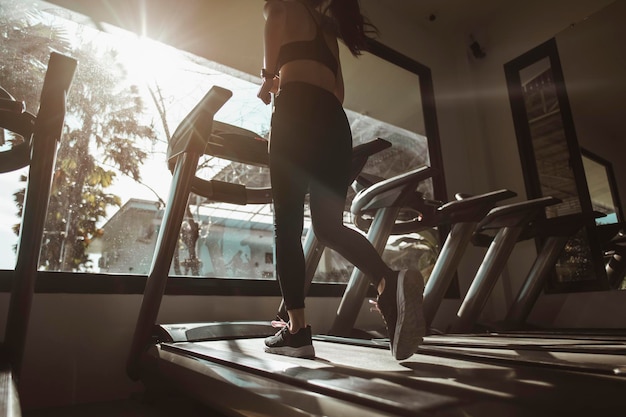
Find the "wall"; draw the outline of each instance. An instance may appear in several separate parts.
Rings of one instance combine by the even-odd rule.
[[[623,19],[626,14],[626,0],[618,0],[589,19],[567,28],[556,36],[568,96],[580,146],[612,163],[615,177],[622,180],[617,182],[618,192],[623,208],[626,202],[626,166],[623,162],[623,155],[626,155],[626,137],[624,126],[624,102],[626,102],[626,84],[623,79],[626,72],[626,48],[623,43],[614,41],[626,38],[626,30]]]
[[[363,2],[365,12],[377,26],[380,32],[380,41],[394,49],[414,59],[430,68],[432,73],[438,121],[447,187],[450,198],[456,191],[473,192],[482,187],[480,170],[476,173],[470,161],[474,152],[467,138],[478,132],[478,127],[468,115],[474,107],[473,99],[467,90],[464,77],[465,71],[458,68],[460,56],[465,53],[456,46],[454,37],[442,36],[423,22],[416,23],[407,16],[391,14],[391,10],[382,2],[371,0]],[[467,175],[468,171],[476,175]]]
[[[480,193],[503,188],[508,188],[518,193],[518,197],[508,202],[525,200],[525,188],[508,97],[508,92],[503,68],[504,64],[554,36],[573,23],[579,22],[610,4],[614,0],[555,0],[547,1],[532,0],[524,3],[509,3],[495,11],[487,22],[481,20],[481,25],[444,32],[435,30],[428,22],[405,22],[403,16],[393,16],[380,2],[364,1],[364,7],[379,28],[384,43],[428,66],[432,70],[446,180],[450,199],[457,192]],[[617,294],[609,295],[609,303],[598,308],[592,300],[600,300],[602,295],[586,298],[588,294],[544,296],[535,310],[532,320],[535,324],[545,326],[587,326],[592,322],[610,327],[624,326],[624,322],[612,313],[616,307],[612,302],[620,303],[626,295]],[[536,254],[534,243],[529,241],[518,244],[484,311],[482,321],[496,321],[502,319],[527,273]],[[484,249],[469,248],[459,268],[461,292],[466,292],[484,254]],[[433,325],[442,329],[453,319],[459,304],[458,300],[446,300]],[[487,53],[483,59],[473,58],[468,49],[470,37],[478,41]],[[588,319],[578,323],[580,316],[569,309],[581,305],[589,310]],[[564,308],[552,308],[553,304]]]
[[[612,2],[611,0],[554,0],[549,2],[533,0],[521,3],[513,3],[507,8],[502,10],[492,22],[476,31],[477,40],[484,46],[487,55],[484,59],[470,61],[470,71],[475,88],[478,112],[483,120],[482,136],[474,139],[478,146],[486,152],[484,158],[490,189],[509,188],[517,192],[520,200],[526,196],[504,76],[503,64],[551,38],[573,23],[579,22]],[[531,316],[531,323],[543,326],[572,327],[586,327],[593,324],[599,327],[624,327],[626,318],[615,313],[618,306],[626,300],[626,294],[615,292],[605,297],[606,293],[595,294],[543,295]],[[518,245],[509,262],[506,270],[495,289],[484,313],[484,319],[494,321],[502,318],[507,306],[515,295],[535,256],[534,244],[530,241]],[[465,285],[469,285],[469,281],[465,279]]]
[[[504,64],[554,36],[573,23],[579,22],[613,2],[613,0],[555,0],[547,1],[532,0],[524,3],[509,3],[496,11],[485,24],[444,33],[435,30],[426,22],[404,22],[402,17],[394,16],[379,2],[363,2],[368,13],[381,30],[382,42],[426,65],[432,70],[442,150],[449,197],[458,192],[480,193],[503,188],[508,188],[518,193],[518,197],[510,202],[525,200],[525,188],[510,108],[503,68]],[[579,294],[543,296],[530,319],[535,324],[544,326],[587,327],[592,324],[609,327],[623,327],[625,318],[614,313],[626,295],[619,292],[608,295],[605,304],[602,294]],[[516,248],[483,313],[483,321],[495,321],[502,319],[527,273],[536,254],[534,242],[521,242]],[[482,249],[469,248],[459,268],[461,292],[465,293],[484,254]],[[447,300],[435,320],[435,326],[443,327],[453,319],[459,304],[457,300]],[[468,49],[470,36],[479,42],[486,52],[484,59],[473,58]],[[577,310],[582,306],[585,312],[581,317]]]

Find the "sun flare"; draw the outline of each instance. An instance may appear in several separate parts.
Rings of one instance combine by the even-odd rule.
[[[170,79],[179,68],[180,52],[158,42],[145,37],[135,36],[127,36],[120,43],[116,45],[120,54],[121,61],[129,73],[130,77],[149,82],[158,80],[162,81]]]

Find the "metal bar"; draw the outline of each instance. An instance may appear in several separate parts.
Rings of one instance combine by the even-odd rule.
[[[570,236],[556,236],[548,238],[532,266],[528,275],[510,308],[505,319],[506,325],[518,326],[523,324],[526,320],[538,298],[541,292],[546,279],[553,269],[555,264],[565,245],[569,240]]]
[[[72,83],[77,64],[75,59],[56,53],[51,53],[42,91],[40,107],[33,130],[32,146],[28,179],[23,207],[22,222],[20,229],[17,258],[8,313],[5,344],[13,370],[14,376],[18,381],[21,373],[23,358],[41,246],[58,145],[63,129],[66,110],[66,98]]]
[[[436,262],[429,278],[425,286],[423,303],[424,315],[427,327],[429,327],[434,319],[449,286],[455,275],[457,269],[478,222],[466,222],[453,225]]]
[[[363,303],[370,282],[366,275],[356,267],[354,269],[343,296],[334,321],[329,334],[338,335],[345,335],[350,333],[355,323]],[[387,207],[382,209],[378,210],[367,235],[368,239],[372,244],[379,254],[383,253],[387,241],[401,207]]]
[[[508,259],[524,227],[519,226],[511,227],[503,227],[496,235],[488,250],[474,279],[457,313],[456,319],[452,326],[452,332],[465,332],[470,331],[477,320],[496,282],[505,266]]]
[[[157,319],[159,310],[165,289],[175,249],[178,243],[178,237],[185,212],[191,188],[191,182],[194,177],[201,154],[194,152],[183,152],[177,158],[163,221],[157,239],[155,252],[146,285],[137,321],[127,365],[127,374],[135,380],[140,378],[140,368],[139,364],[141,355],[150,342],[151,334]]]

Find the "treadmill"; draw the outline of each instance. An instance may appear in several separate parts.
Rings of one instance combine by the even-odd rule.
[[[413,192],[413,196],[401,210],[419,212],[422,217],[420,222],[400,222],[390,218],[377,231],[369,226],[375,223],[363,221],[365,217],[382,218],[380,210],[386,205],[379,200],[388,184],[373,184],[354,199],[351,209],[357,226],[373,235],[374,240],[386,241],[388,235],[380,236],[384,232],[398,233],[417,232],[425,226],[432,227],[450,226],[450,231],[425,286],[424,297],[424,312],[426,323],[430,326],[459,265],[462,256],[470,242],[488,249],[452,324],[442,331],[433,329],[420,349],[420,353],[456,357],[475,357],[485,361],[498,362],[512,360],[545,366],[578,369],[590,369],[600,366],[610,373],[622,369],[625,361],[619,356],[626,351],[626,337],[623,332],[584,332],[530,331],[524,328],[525,321],[541,292],[545,281],[567,241],[582,226],[584,219],[577,215],[547,220],[544,215],[546,207],[559,203],[558,199],[547,197],[499,206],[495,204],[515,196],[511,190],[501,190],[479,195],[457,194],[455,200],[428,211],[422,209],[427,205],[433,206],[436,202],[425,202],[419,192]],[[516,243],[538,237],[544,239],[544,244],[509,310],[504,322],[492,327],[478,324],[480,314]],[[367,284],[363,277],[353,275],[345,293],[357,293],[349,304],[345,295],[330,334],[348,335],[355,321]],[[612,229],[606,232],[614,262],[619,255],[624,236]],[[598,365],[592,355],[606,353],[614,355],[606,364]],[[538,360],[547,351],[556,351],[558,355]],[[505,353],[512,350],[526,352],[522,357]],[[576,358],[573,362],[559,357]],[[583,360],[581,353],[590,354]]]
[[[36,116],[25,111],[25,104],[21,101],[17,100],[7,91],[0,86],[0,128],[10,131],[22,137],[23,141],[6,151],[0,152],[0,173],[11,172],[29,165],[29,170],[19,235],[17,257],[8,312],[7,323],[4,342],[0,346],[0,416],[20,416],[21,410],[17,386],[21,375],[25,345],[39,259],[39,252],[41,245],[57,149],[64,124],[66,108],[66,98],[72,83],[77,64],[76,59],[54,52],[50,56],[40,98],[40,105]]]
[[[449,329],[451,333],[466,333],[433,337],[423,348],[439,355],[458,356],[474,355],[486,361],[497,362],[514,358],[538,366],[561,367],[599,371],[624,375],[626,361],[623,356],[626,352],[626,332],[622,329],[609,330],[571,329],[540,329],[527,326],[526,321],[558,259],[568,241],[588,220],[579,214],[546,219],[541,208],[542,204],[551,205],[559,202],[547,197],[492,210],[479,226],[472,239],[476,245],[493,247],[498,236],[504,236],[507,229],[517,230],[517,241],[540,238],[543,244],[526,278],[522,283],[503,321],[486,325],[478,325],[478,317],[499,273],[486,277],[481,275],[482,265],[460,307],[455,321]],[[611,268],[619,256],[621,236],[618,230],[622,225],[604,229],[607,236],[600,240],[613,252],[607,263],[607,270],[612,272]],[[520,207],[537,202],[535,216],[530,212],[526,222],[518,222],[519,218],[511,217],[510,208]],[[495,237],[484,235],[487,229],[496,229]]]
[[[589,397],[595,398],[590,411],[621,406],[620,395],[626,387],[626,379],[613,373],[530,366],[513,361],[497,364],[480,362],[474,358],[449,358],[421,352],[399,363],[390,354],[387,340],[369,340],[335,336],[315,335],[316,358],[312,360],[267,354],[263,350],[263,338],[275,331],[267,322],[157,324],[156,319],[189,191],[199,183],[194,177],[199,156],[215,144],[224,157],[244,159],[238,152],[230,151],[230,144],[240,140],[261,151],[266,144],[236,129],[227,141],[228,126],[213,122],[213,116],[230,97],[230,91],[214,86],[177,129],[168,158],[174,164],[172,185],[152,267],[146,286],[127,366],[128,375],[135,380],[141,379],[148,389],[175,391],[202,402],[211,409],[230,416],[305,416],[311,415],[342,416],[497,415],[536,416],[578,413]],[[210,193],[236,195],[239,201],[261,198],[262,191],[248,190],[245,186],[210,182],[205,191]],[[405,176],[399,183],[415,184]],[[386,188],[387,197],[397,192]],[[424,175],[417,169],[416,176]]]

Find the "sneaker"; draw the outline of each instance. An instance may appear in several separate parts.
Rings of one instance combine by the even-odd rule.
[[[386,325],[389,334],[391,353],[398,360],[406,359],[416,352],[424,337],[426,328],[422,305],[424,285],[423,279],[419,271],[401,270],[398,275],[397,280],[386,280],[384,292],[379,295],[376,303]]]
[[[286,325],[273,336],[267,337],[265,340],[265,352],[282,355],[301,358],[315,358],[315,353],[312,343],[311,328],[310,326],[300,329],[297,333],[293,334],[290,332],[288,326]]]

